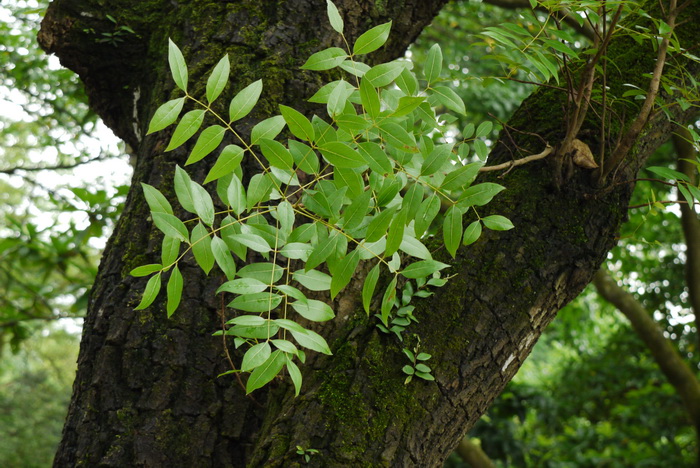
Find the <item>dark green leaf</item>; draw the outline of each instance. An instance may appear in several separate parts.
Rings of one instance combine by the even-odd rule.
[[[359,86],[361,101],[366,113],[373,118],[377,117],[380,111],[380,100],[376,90],[367,79],[362,79]]]
[[[419,239],[426,231],[430,226],[433,220],[439,211],[440,207],[440,201],[437,195],[433,193],[422,202],[416,214],[414,228],[416,236]]]
[[[341,290],[349,283],[353,276],[358,265],[360,259],[358,250],[355,250],[343,258],[333,270],[332,273],[331,287],[330,289],[331,299],[334,299]]]
[[[134,310],[140,310],[144,309],[153,303],[159,292],[161,287],[161,273],[157,273],[149,279],[144,290],[144,293],[141,301]]]
[[[367,242],[373,242],[379,240],[386,232],[396,211],[396,207],[391,207],[383,210],[371,220],[367,229],[367,233],[365,238]]]
[[[443,86],[438,86],[432,89],[433,93],[437,98],[439,102],[449,109],[453,111],[461,114],[466,116],[466,109],[463,100],[450,88]]]
[[[255,390],[262,387],[268,383],[280,372],[286,361],[285,354],[278,350],[275,350],[263,364],[255,368],[251,374],[246,384],[246,394],[249,394]]]
[[[490,202],[496,194],[497,194],[506,188],[502,186],[494,183],[487,182],[471,186],[460,196],[457,203],[461,210],[465,210],[471,206],[481,206]]]
[[[365,279],[362,292],[362,296],[363,306],[365,310],[368,315],[370,314],[370,303],[376,286],[380,271],[380,263],[377,263],[370,271]]]

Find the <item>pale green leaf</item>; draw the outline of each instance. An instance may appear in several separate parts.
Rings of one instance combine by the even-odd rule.
[[[263,342],[255,345],[248,349],[243,358],[241,365],[241,371],[247,372],[265,363],[271,354],[271,348],[269,342]]]
[[[151,212],[162,212],[170,214],[174,214],[171,205],[162,193],[154,187],[144,183],[141,183],[145,198],[149,206]]]
[[[321,301],[309,299],[305,301],[299,301],[291,303],[292,308],[303,317],[308,320],[318,322],[327,321],[332,319],[336,316],[329,305]]]
[[[215,212],[212,199],[207,190],[197,183],[191,180],[192,198],[195,210],[195,212],[206,225],[211,226],[214,224]]]
[[[482,231],[482,227],[481,222],[478,220],[469,224],[465,230],[462,243],[465,245],[469,245],[477,241],[481,235]]]
[[[141,310],[151,305],[157,296],[160,290],[161,286],[161,273],[157,273],[149,279],[144,290],[144,293],[141,301],[134,310]]]
[[[269,292],[262,292],[260,293],[255,293],[240,295],[230,302],[228,303],[228,307],[248,312],[253,312],[257,313],[270,311],[276,308],[282,301],[283,297],[277,294]]]
[[[232,177],[227,190],[227,195],[229,204],[236,215],[240,216],[246,209],[247,205],[247,199],[245,190],[238,176],[234,174]]]
[[[184,224],[176,217],[167,213],[157,212],[153,212],[151,215],[156,226],[165,236],[170,237],[187,242],[188,240],[188,231]]]
[[[374,51],[381,47],[387,41],[391,27],[392,22],[388,22],[373,28],[360,35],[356,41],[353,48],[353,55],[359,55],[366,54]]]
[[[159,264],[145,264],[147,265],[142,265],[131,270],[130,275],[136,277],[140,277],[147,276],[163,269],[163,265]]]
[[[244,154],[244,150],[238,146],[232,144],[223,148],[216,162],[207,175],[203,183],[206,184],[212,181],[234,172],[240,165]]]
[[[406,66],[405,62],[394,61],[392,62],[386,63],[374,66],[364,74],[363,79],[368,81],[374,88],[381,88],[387,86],[400,76],[400,75]]]
[[[247,233],[249,234],[234,234],[227,237],[238,242],[255,251],[262,253],[266,253],[271,250],[270,245],[266,242],[264,238],[256,234]]]
[[[223,284],[217,289],[216,293],[227,292],[243,295],[247,294],[260,293],[266,290],[269,286],[267,282],[264,282],[259,279],[249,277],[245,277],[228,281]]]
[[[443,224],[443,236],[446,249],[454,259],[458,247],[462,238],[462,212],[457,207],[453,205],[448,210],[445,216]]]
[[[463,100],[450,88],[443,86],[438,86],[434,88],[431,88],[434,94],[437,98],[439,102],[449,109],[466,116],[466,109]]]
[[[372,67],[364,63],[353,60],[346,60],[340,64],[340,68],[349,73],[360,78],[364,76],[367,71]]]
[[[286,359],[286,364],[287,370],[294,385],[295,389],[295,396],[299,396],[302,385],[302,375],[297,365],[287,356]],[[274,340],[277,341],[282,341],[280,340]]]
[[[229,79],[230,69],[230,64],[228,55],[224,55],[217,64],[213,70],[207,81],[206,90],[206,96],[209,103],[212,103],[221,93],[225,87]]]
[[[429,260],[433,258],[428,248],[424,244],[414,237],[407,234],[405,234],[400,246],[399,249],[409,255],[413,257],[425,260]]]
[[[225,323],[232,325],[252,326],[257,327],[265,325],[269,322],[265,319],[256,315],[241,315],[230,320]]]
[[[236,266],[227,244],[220,238],[215,235],[212,238],[212,251],[216,262],[224,273],[227,279],[231,280],[235,277],[236,271]]]
[[[199,223],[193,228],[191,237],[192,241],[192,251],[196,261],[202,270],[207,274],[211,271],[215,262],[214,256],[212,251],[211,242],[211,237],[209,231],[200,223]]]
[[[280,372],[286,361],[285,354],[278,350],[275,350],[263,364],[255,368],[251,374],[246,384],[246,394],[249,394],[255,390],[262,387],[268,383]]]
[[[442,69],[443,55],[440,46],[436,43],[429,49],[424,71],[425,76],[429,84],[435,82],[439,77],[441,73]]]
[[[182,208],[191,213],[195,213],[195,208],[192,193],[192,181],[187,172],[178,166],[176,166],[175,171],[174,181],[176,196]]]
[[[212,125],[201,132],[191,153],[185,164],[186,165],[192,164],[201,160],[217,148],[223,139],[226,129],[218,125]]]
[[[163,129],[174,123],[182,110],[185,101],[184,97],[168,101],[159,107],[154,114],[149,124],[147,135]]]
[[[336,47],[331,47],[315,53],[311,55],[305,63],[301,67],[302,69],[319,71],[322,70],[328,70],[338,66],[346,59],[347,54],[343,49]]]
[[[371,85],[369,80],[362,79],[359,88],[361,101],[366,113],[372,118],[376,118],[380,111],[380,103],[379,96],[376,89]]]
[[[259,173],[252,177],[249,183],[247,191],[247,208],[252,209],[259,201],[267,201],[269,194],[273,187],[273,183],[269,176],[265,174]]]
[[[238,276],[244,278],[253,278],[268,284],[273,284],[281,278],[284,272],[284,269],[278,265],[265,262],[260,262],[248,265],[247,265],[240,269],[237,273]]]
[[[169,41],[168,61],[172,77],[177,86],[182,90],[186,92],[187,90],[188,72],[185,60],[180,50],[174,42],[170,38]]]
[[[240,91],[231,101],[229,108],[230,123],[238,120],[249,114],[258,101],[263,88],[262,80],[257,80]]]
[[[253,145],[263,138],[272,140],[281,133],[286,124],[284,117],[280,115],[277,115],[263,120],[254,126],[251,132],[251,140],[250,144]]]
[[[164,236],[162,243],[161,252],[161,260],[163,265],[168,266],[174,263],[177,259],[179,255],[180,245],[181,241],[176,238]]]
[[[411,264],[400,272],[404,277],[414,279],[428,277],[434,273],[450,266],[450,265],[434,260],[423,260]]]
[[[485,121],[480,124],[476,130],[475,137],[475,138],[479,138],[488,136],[493,128],[493,123],[490,121]]]
[[[321,336],[313,331],[304,329],[303,331],[299,331],[292,329],[289,330],[296,341],[303,347],[328,355],[333,355],[325,339]]]
[[[313,249],[313,248],[310,244],[295,242],[291,243],[287,243],[280,251],[280,254],[290,259],[300,259],[305,261],[308,260],[309,256]]]
[[[177,265],[172,269],[166,288],[167,296],[166,310],[169,318],[174,312],[180,304],[183,286],[183,277]]]
[[[507,218],[503,216],[499,215],[490,215],[481,219],[485,227],[492,230],[501,231],[509,230],[515,228],[511,221]]]
[[[329,290],[331,286],[331,277],[325,273],[313,269],[308,271],[303,270],[299,270],[293,273],[292,278],[306,288],[312,291],[320,291]]]
[[[370,303],[375,290],[380,271],[380,263],[377,263],[370,271],[365,279],[362,291],[362,296],[363,306],[365,310],[368,315],[370,314]]]
[[[311,142],[314,141],[315,135],[314,129],[310,121],[302,114],[296,110],[288,106],[280,105],[279,107],[282,115],[291,133],[296,137],[303,140]]]
[[[180,146],[184,143],[196,133],[200,127],[203,121],[205,112],[206,111],[198,109],[187,112],[182,118],[175,129],[175,130],[165,151],[170,151]]]
[[[344,25],[343,19],[340,15],[338,10],[334,3],[330,0],[327,0],[327,13],[329,21],[333,29],[337,32],[341,34],[343,33]],[[297,393],[298,396],[298,390]]]

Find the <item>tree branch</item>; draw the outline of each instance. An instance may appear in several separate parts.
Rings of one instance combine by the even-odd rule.
[[[670,342],[663,335],[662,331],[646,309],[629,293],[620,287],[602,268],[594,275],[593,283],[601,297],[612,304],[627,317],[637,334],[647,347],[662,371],[681,398],[695,427],[700,429],[700,383],[693,372]]]

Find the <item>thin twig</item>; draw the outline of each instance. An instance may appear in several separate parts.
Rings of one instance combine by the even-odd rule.
[[[479,172],[483,172],[496,171],[506,169],[510,169],[514,167],[518,166],[534,161],[538,160],[543,159],[549,155],[553,152],[553,148],[550,146],[548,144],[544,151],[538,154],[532,155],[527,156],[523,158],[492,166],[485,166],[479,169]]]

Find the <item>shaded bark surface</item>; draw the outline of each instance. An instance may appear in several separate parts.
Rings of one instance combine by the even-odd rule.
[[[480,214],[498,213],[509,217],[517,228],[506,233],[488,232],[476,244],[460,250],[453,264],[457,276],[429,300],[416,302],[419,323],[409,329],[408,345],[414,346],[420,336],[421,350],[431,353],[436,381],[403,385],[404,358],[395,339],[379,333],[357,304],[357,285],[336,302],[339,318],[319,330],[331,345],[334,356],[312,355],[304,369],[304,393],[295,399],[288,381],[275,382],[267,389],[247,398],[233,376],[215,377],[228,369],[220,339],[210,335],[220,324],[214,292],[224,279],[217,272],[203,278],[191,257],[181,266],[186,279],[182,305],[174,317],[167,320],[163,303],[135,312],[146,279],[127,276],[138,265],[158,262],[160,238],[151,225],[139,181],[159,187],[172,199],[173,166],[183,164],[191,145],[163,154],[169,132],[143,137],[149,119],[159,104],[175,95],[166,66],[167,36],[180,45],[190,66],[190,93],[202,95],[206,74],[224,53],[230,53],[233,79],[227,97],[260,77],[265,83],[263,98],[250,118],[237,123],[237,129],[245,135],[255,122],[275,113],[279,102],[310,110],[303,102],[320,85],[320,77],[297,69],[312,52],[339,42],[326,20],[325,1],[293,0],[282,2],[181,2],[117,0],[106,9],[100,0],[57,0],[50,5],[39,39],[44,48],[83,77],[93,108],[137,153],[138,161],[126,207],[105,252],[86,318],[73,396],[55,466],[212,466],[294,466],[302,461],[294,447],[316,448],[311,466],[438,466],[513,376],[548,323],[588,283],[614,242],[632,189],[630,181],[645,159],[669,134],[669,125],[657,117],[611,183],[596,189],[588,172],[577,169],[561,190],[556,190],[546,161],[523,166],[497,181],[509,188]],[[393,18],[391,41],[376,59],[385,60],[399,56],[444,4],[444,0],[388,2],[337,0],[350,41],[370,27]],[[509,124],[518,130],[534,132],[553,145],[563,136],[564,94],[542,88],[525,102]],[[630,40],[609,51],[621,70],[611,87],[629,83],[645,86],[642,75],[653,68],[653,49]],[[495,164],[517,155],[515,143],[535,154],[543,149],[541,139],[513,132],[496,146],[489,160]],[[113,27],[104,15],[110,14],[139,33],[116,47],[96,43],[88,29],[100,32]],[[698,39],[691,22],[684,22],[681,39]],[[193,179],[202,180],[211,162],[194,165]],[[597,122],[591,117],[582,134],[597,135]],[[436,240],[437,259],[449,261]],[[588,144],[594,149],[602,143],[588,135]]]

